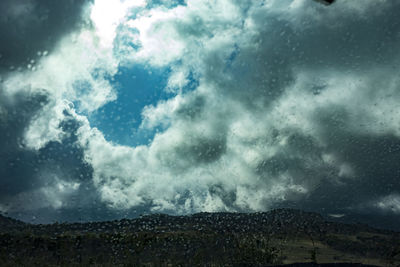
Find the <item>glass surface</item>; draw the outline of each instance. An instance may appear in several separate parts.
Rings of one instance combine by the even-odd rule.
[[[1,0],[0,9],[0,265],[43,264],[55,265],[70,264],[138,265],[147,263],[153,266],[210,264],[231,266],[304,262],[357,262],[386,266],[400,264],[399,233],[390,231],[400,231],[400,2],[385,0],[81,0]]]

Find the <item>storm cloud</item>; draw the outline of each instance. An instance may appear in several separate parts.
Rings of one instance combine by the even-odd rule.
[[[3,62],[23,62],[29,53],[45,46],[51,53],[40,60],[41,69],[9,73],[2,84],[4,100],[0,100],[1,136],[5,143],[0,152],[2,159],[1,188],[0,208],[24,201],[24,192],[49,192],[48,187],[61,188],[66,192],[55,209],[70,207],[70,197],[79,198],[86,210],[98,205],[112,212],[130,211],[134,209],[175,213],[188,213],[200,211],[262,211],[277,207],[294,207],[334,214],[384,214],[398,217],[400,182],[400,110],[398,104],[400,99],[399,52],[400,35],[399,4],[393,1],[338,1],[328,6],[313,1],[297,0],[242,1],[222,0],[210,2],[195,0],[174,4],[170,1],[115,2],[116,11],[101,21],[98,11],[108,3],[98,0],[92,5],[77,1],[70,10],[74,15],[45,32],[35,36],[39,39],[26,49],[18,44]],[[106,140],[100,130],[91,126],[89,115],[117,97],[110,81],[120,67],[133,66],[170,70],[165,90],[172,96],[142,109],[142,121],[138,130],[154,132],[154,137],[147,145],[123,146]],[[18,43],[33,37],[7,32],[7,43]],[[56,41],[49,42],[42,34],[54,36]],[[8,165],[17,158],[24,159],[15,165]],[[20,48],[21,59],[12,55]],[[34,20],[41,12],[32,10]],[[58,7],[48,6],[57,15]],[[46,207],[46,198],[40,208]]]
[[[51,52],[60,39],[66,34],[79,28],[80,24],[85,23],[82,16],[83,8],[87,5],[89,1],[83,0],[62,1],[40,0],[5,0],[0,3],[0,52],[1,56],[0,63],[0,70],[10,69],[25,68],[33,60],[35,61],[44,52]]]
[[[64,1],[60,2],[48,1],[20,0],[22,1],[1,1],[0,6],[1,19],[0,26],[0,81],[0,210],[12,213],[29,211],[46,208],[58,208],[70,202],[71,194],[79,188],[86,181],[91,182],[91,168],[83,160],[83,150],[75,146],[76,140],[74,133],[77,127],[76,122],[63,106],[68,107],[67,103],[57,106],[58,114],[65,114],[57,120],[49,121],[46,113],[53,113],[56,101],[51,91],[45,87],[37,86],[23,79],[42,68],[41,63],[44,58],[50,55],[64,37],[77,29],[86,19],[82,13],[90,1]],[[44,130],[51,136],[53,132],[57,138],[51,142],[47,142],[37,149],[27,146],[27,133],[39,120],[44,120],[46,125]]]

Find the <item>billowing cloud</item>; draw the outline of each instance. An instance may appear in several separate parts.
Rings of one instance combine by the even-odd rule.
[[[2,41],[0,47],[0,96],[0,162],[1,166],[0,177],[1,188],[0,211],[12,214],[35,214],[49,218],[46,214],[51,214],[55,216],[51,221],[67,217],[51,210],[62,210],[66,213],[78,216],[81,208],[94,209],[103,207],[92,181],[92,167],[85,161],[83,148],[79,144],[76,133],[81,126],[77,113],[89,114],[106,103],[115,99],[116,95],[110,81],[118,70],[118,57],[114,54],[112,41],[115,37],[117,27],[129,9],[143,6],[137,1],[126,1],[122,4],[118,1],[70,1],[59,3],[48,1],[20,1],[5,1],[1,2],[2,22],[0,27]],[[99,16],[103,16],[104,21],[99,21]]]
[[[52,183],[31,189],[41,188],[42,195],[54,198],[54,190],[67,201],[69,195],[84,197],[80,190],[84,183],[90,187],[92,198],[115,210],[127,210],[146,207],[152,210],[179,213],[202,211],[260,211],[279,206],[297,207],[338,214],[357,212],[374,212],[378,208],[397,213],[392,207],[400,188],[399,177],[400,145],[399,72],[396,64],[400,58],[398,47],[400,41],[398,12],[400,5],[392,1],[336,1],[334,5],[326,6],[313,1],[299,0],[238,1],[232,0],[203,1],[192,0],[177,4],[167,1],[116,1],[114,6],[98,0],[85,17],[93,23],[65,33],[49,55],[42,58],[38,70],[13,73],[3,83],[3,92],[19,107],[23,101],[37,103],[25,114],[20,113],[22,123],[15,126],[19,139],[14,142],[30,153],[43,153],[50,145],[58,144],[67,151],[70,142],[77,151],[71,166],[82,166],[86,183],[74,178],[78,174],[52,170],[42,177],[52,177]],[[170,73],[165,90],[173,96],[144,107],[139,131],[155,132],[154,138],[147,144],[134,147],[118,145],[105,139],[100,130],[91,126],[87,115],[117,97],[110,81],[121,66],[128,68],[133,65],[156,69],[168,69]],[[5,118],[13,109],[1,102],[0,117]],[[107,19],[101,19],[102,10],[112,8]],[[49,158],[61,162],[66,161],[50,153]],[[68,121],[76,126],[70,129],[62,126]],[[8,197],[15,198],[20,192],[16,192]]]
[[[74,121],[68,113],[71,103],[60,97],[60,92],[65,91],[65,81],[59,78],[67,75],[60,64],[54,64],[57,56],[53,56],[53,51],[59,50],[59,43],[66,37],[85,25],[84,12],[88,7],[89,1],[73,1],[56,3],[52,1],[1,1],[1,19],[0,28],[1,38],[0,51],[1,55],[0,62],[0,171],[0,211],[18,212],[48,207],[58,208],[67,204],[71,195],[79,189],[85,182],[91,180],[91,168],[83,160],[83,150],[73,144],[76,142],[74,135]]]
[[[355,3],[340,2],[329,8],[307,1],[281,1],[239,2],[218,0],[212,5],[202,1],[188,1],[186,5],[167,9],[160,7],[144,11],[125,24],[138,30],[131,40],[138,46],[130,55],[130,60],[144,62],[155,67],[173,66],[169,85],[183,86],[191,75],[201,83],[193,92],[182,94],[144,110],[142,127],[168,126],[164,132],[157,134],[149,146],[132,148],[115,146],[106,142],[96,130],[88,136],[89,128],[82,132],[83,140],[87,140],[87,158],[94,168],[94,179],[105,201],[118,208],[126,208],[151,202],[155,209],[188,211],[209,210],[264,210],[281,203],[293,203],[306,207],[303,203],[316,202],[309,207],[318,208],[346,209],[358,201],[366,201],[372,192],[376,194],[399,189],[396,173],[397,167],[398,155],[385,151],[389,149],[396,150],[399,133],[398,122],[398,75],[395,64],[399,56],[396,48],[398,43],[396,11],[399,5],[387,1]],[[373,165],[380,160],[382,168]],[[376,191],[376,184],[380,184],[380,190]],[[356,196],[348,192],[358,191]]]

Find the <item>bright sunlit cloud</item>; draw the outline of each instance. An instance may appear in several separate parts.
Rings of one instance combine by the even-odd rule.
[[[95,25],[96,29],[101,41],[104,46],[111,46],[114,39],[116,35],[116,29],[123,20],[126,15],[134,8],[142,7],[146,6],[146,0],[95,0],[92,9],[90,17]]]

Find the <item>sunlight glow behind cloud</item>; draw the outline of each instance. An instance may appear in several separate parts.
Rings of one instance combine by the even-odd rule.
[[[131,9],[137,7],[143,7],[147,4],[145,0],[95,0],[92,8],[90,17],[95,25],[98,34],[101,40],[102,45],[109,47],[112,46],[113,41],[116,36],[116,29],[120,24]]]

